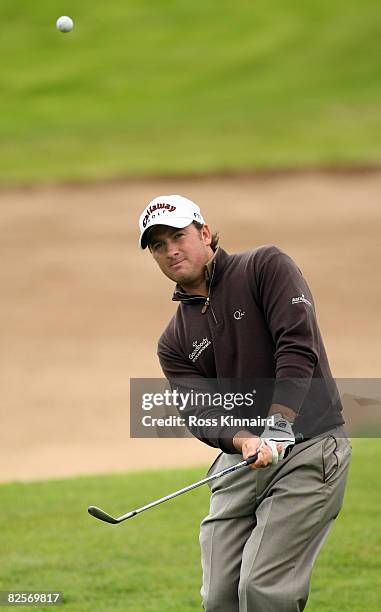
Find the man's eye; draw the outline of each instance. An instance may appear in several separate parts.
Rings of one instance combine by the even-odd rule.
[[[178,232],[173,236],[176,238],[180,237],[184,235],[184,232]]]

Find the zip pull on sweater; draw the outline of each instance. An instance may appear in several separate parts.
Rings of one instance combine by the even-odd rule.
[[[204,304],[202,308],[201,313],[204,314],[207,312],[208,308],[210,305],[210,294],[214,278],[216,266],[216,262],[214,259],[213,264],[212,273],[210,278],[208,295]]]
[[[210,297],[208,296],[202,308],[201,313],[204,314],[206,313],[208,308],[210,304]]]

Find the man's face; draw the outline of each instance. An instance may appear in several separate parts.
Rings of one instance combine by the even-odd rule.
[[[200,231],[193,223],[186,227],[179,229],[161,225],[154,227],[150,233],[149,242],[150,249],[153,256],[163,273],[169,278],[184,287],[190,287],[203,281],[205,272],[204,271],[205,265],[212,256],[213,252],[210,246],[211,240],[211,233],[208,226],[204,225]]]

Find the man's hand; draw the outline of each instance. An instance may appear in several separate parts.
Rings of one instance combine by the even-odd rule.
[[[272,416],[274,420],[274,425],[267,425],[261,436],[261,440],[267,445],[271,447],[273,451],[273,465],[275,465],[289,453],[295,443],[295,437],[292,428],[292,424],[284,417],[279,413],[270,416]],[[279,452],[279,446],[281,446],[281,449],[277,457],[276,448]]]
[[[246,459],[258,452],[258,457],[257,461],[249,466],[253,469],[263,468],[273,464],[273,451],[271,447],[265,443],[257,436],[255,436],[249,432],[244,431],[240,431],[233,437],[233,443],[238,452],[242,453],[243,458]],[[282,445],[279,444],[274,448],[277,455],[282,452]]]

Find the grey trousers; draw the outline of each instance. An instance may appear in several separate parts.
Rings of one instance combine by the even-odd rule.
[[[200,535],[203,581],[201,592],[203,607],[207,612],[298,612],[304,609],[307,601],[313,564],[342,505],[351,454],[351,446],[343,427],[338,427],[320,437],[296,445],[288,457],[277,465],[255,470],[244,468],[211,483],[210,514],[202,521]],[[239,461],[239,456],[222,453],[207,473],[212,474]]]

